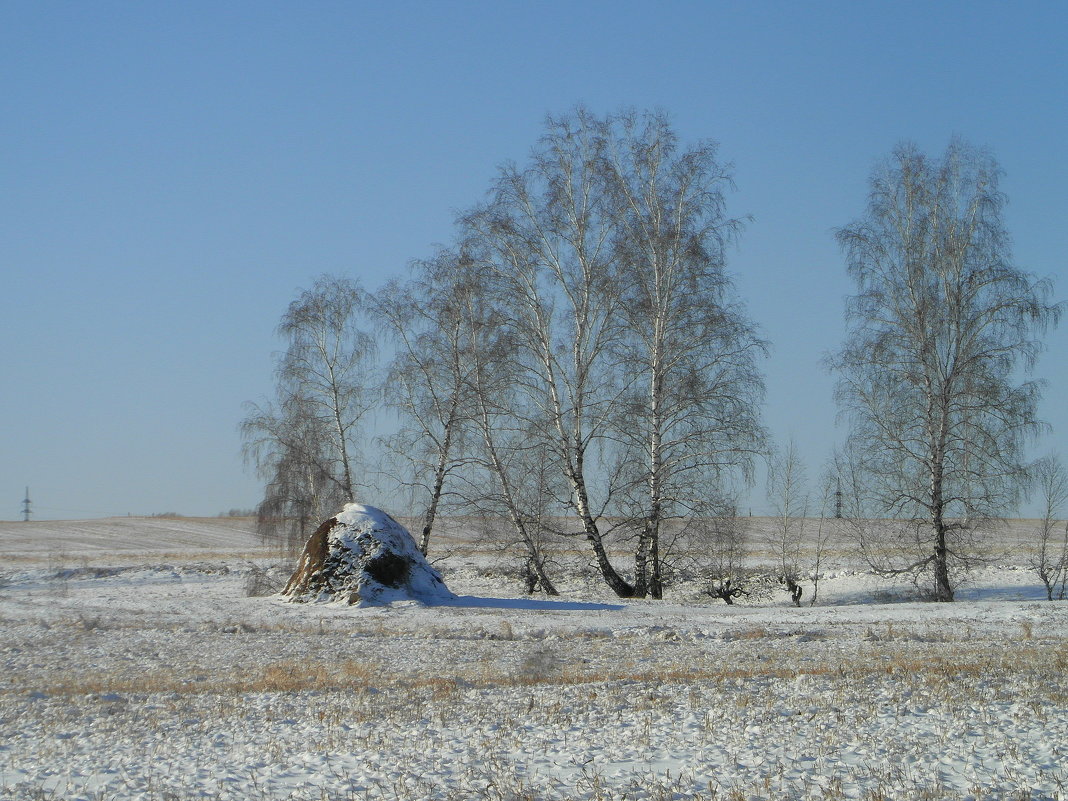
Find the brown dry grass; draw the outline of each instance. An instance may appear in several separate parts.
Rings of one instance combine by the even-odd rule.
[[[1055,677],[1068,674],[1068,641],[1050,640],[1025,643],[1009,650],[957,649],[944,656],[927,655],[915,656],[901,650],[873,649],[838,662],[828,661],[799,665],[787,655],[738,665],[716,660],[676,667],[644,667],[633,659],[609,669],[585,669],[569,666],[534,672],[506,669],[485,662],[462,669],[453,676],[422,676],[398,675],[371,661],[350,659],[335,663],[310,663],[287,660],[270,663],[247,674],[207,675],[170,670],[152,672],[132,677],[101,673],[42,680],[32,676],[15,676],[3,693],[17,693],[32,690],[54,695],[77,695],[119,693],[229,694],[319,691],[362,691],[377,689],[431,690],[436,696],[449,697],[461,687],[487,688],[504,687],[569,686],[632,682],[650,686],[732,682],[759,679],[792,680],[807,676],[827,676],[851,682],[883,674],[925,684],[929,689],[950,688],[964,678],[1043,674]],[[1060,681],[1049,684],[1050,700],[1060,703],[1068,699],[1068,692]]]

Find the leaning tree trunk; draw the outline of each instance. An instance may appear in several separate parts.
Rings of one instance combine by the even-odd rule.
[[[527,549],[528,557],[526,565],[532,572],[537,582],[548,596],[558,596],[558,592],[548,575],[536,542],[518,505],[507,470],[499,454],[493,437],[489,414],[486,404],[486,395],[479,382],[476,395],[480,409],[480,421],[483,441],[489,461],[490,468],[497,478],[511,523]]]
[[[586,538],[592,546],[599,570],[606,584],[621,598],[635,597],[635,589],[619,575],[609,560],[599,528],[590,511],[587,491],[581,468],[583,464],[579,455],[577,468],[569,466],[568,473],[572,486],[576,509],[582,521]]]
[[[535,580],[534,584],[528,591],[532,593],[537,586],[540,586],[547,596],[559,596],[559,592],[548,576],[543,559],[539,556],[531,556],[529,562],[529,568]]]

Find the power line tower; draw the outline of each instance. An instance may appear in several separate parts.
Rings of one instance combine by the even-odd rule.
[[[842,495],[840,477],[837,481],[837,486],[835,494],[835,519],[842,519]]]
[[[29,522],[31,518],[31,501],[29,493],[29,489],[27,486],[25,498],[22,503],[23,522]]]

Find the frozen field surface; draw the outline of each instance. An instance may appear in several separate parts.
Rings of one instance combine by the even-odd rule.
[[[823,578],[818,606],[793,608],[781,591],[757,603],[728,607],[683,584],[664,602],[618,600],[576,574],[560,600],[529,597],[487,559],[455,554],[437,565],[460,600],[444,607],[399,604],[377,609],[288,604],[255,592],[285,571],[241,521],[128,520],[0,526],[0,799],[192,799],[500,799],[1013,799],[1068,799],[1068,604],[1043,601],[1031,574],[1009,561],[978,573],[957,604],[881,603],[902,593],[840,560]]]

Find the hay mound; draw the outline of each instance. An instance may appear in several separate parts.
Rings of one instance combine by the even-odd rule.
[[[294,602],[342,602],[364,606],[385,604],[405,600],[413,600],[428,604],[442,603],[454,599],[440,575],[426,560],[408,531],[388,514],[374,507],[348,503],[340,513],[324,522],[308,540],[297,567],[282,592],[283,596]]]

